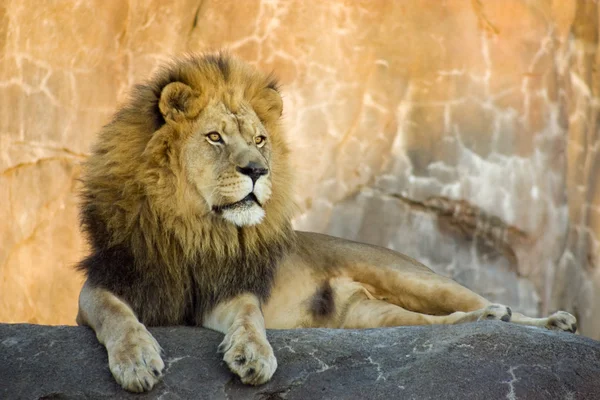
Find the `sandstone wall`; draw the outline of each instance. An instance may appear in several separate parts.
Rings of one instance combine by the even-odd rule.
[[[78,231],[76,190],[80,167],[94,137],[134,82],[143,78],[172,54],[226,48],[264,70],[275,70],[284,85],[285,120],[295,152],[298,201],[302,209],[295,226],[387,246],[406,253],[491,298],[535,315],[563,307],[579,316],[584,334],[600,338],[600,188],[597,182],[599,137],[598,4],[592,0],[414,1],[259,1],[143,1],[133,0],[41,1],[3,0],[0,9],[0,322],[73,323],[81,278],[70,267],[85,254],[85,245]]]

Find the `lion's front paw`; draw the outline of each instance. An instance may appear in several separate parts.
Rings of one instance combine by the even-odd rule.
[[[478,319],[479,321],[484,320],[500,320],[505,322],[509,322],[511,320],[512,312],[510,308],[506,306],[498,304],[492,304],[481,310],[481,314]]]
[[[558,311],[548,317],[545,326],[547,329],[554,330],[569,331],[567,332],[575,333],[577,329],[577,321],[575,317],[571,314],[567,312],[563,311]]]
[[[125,329],[121,338],[112,343],[108,344],[109,367],[115,379],[124,389],[134,392],[142,392],[151,390],[160,379],[164,368],[164,364],[160,356],[161,349],[158,343],[147,330],[144,325],[139,323]]]
[[[270,344],[262,335],[256,332],[249,331],[242,326],[230,330],[225,337],[219,347],[219,352],[224,353],[224,359],[230,370],[240,377],[241,381],[246,384],[257,385],[263,384],[270,380],[277,367],[277,362]]]

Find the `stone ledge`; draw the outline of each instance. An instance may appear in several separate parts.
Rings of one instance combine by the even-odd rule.
[[[0,324],[0,399],[124,399],[129,398],[192,399],[412,399],[585,399],[600,398],[600,342],[580,336],[496,322],[482,322],[463,325],[389,328],[358,331],[317,329],[285,331],[269,331],[268,335],[278,359],[279,367],[271,382],[259,387],[246,387],[229,373],[216,350],[223,335],[209,330],[185,327],[156,328],[150,329],[164,349],[164,358],[167,369],[163,381],[149,394],[137,395],[126,393],[115,383],[107,367],[107,356],[91,330],[81,327]]]

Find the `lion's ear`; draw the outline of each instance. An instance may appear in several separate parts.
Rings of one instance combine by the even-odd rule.
[[[163,116],[167,122],[181,122],[186,119],[190,119],[195,117],[199,114],[201,107],[199,99],[200,94],[189,86],[180,82],[172,82],[165,86],[161,93],[159,104],[159,108]]]
[[[263,120],[276,121],[282,115],[283,107],[283,101],[279,92],[271,88],[265,88],[255,98],[252,105],[256,113],[262,121]]]

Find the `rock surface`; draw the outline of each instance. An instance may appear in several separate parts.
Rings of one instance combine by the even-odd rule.
[[[278,359],[279,367],[271,382],[259,387],[246,387],[229,373],[216,351],[222,335],[212,331],[187,327],[157,328],[151,330],[163,348],[166,371],[163,381],[148,394],[135,395],[124,392],[114,381],[108,369],[106,352],[89,329],[81,327],[54,327],[34,325],[0,325],[0,399],[98,399],[102,398],[223,399],[406,399],[600,399],[600,342],[580,336],[497,322],[482,322],[455,326],[405,327],[357,331],[319,329],[284,331],[269,331],[268,335]]]

